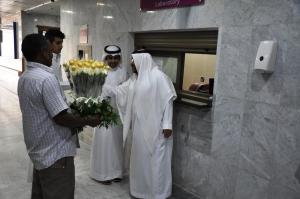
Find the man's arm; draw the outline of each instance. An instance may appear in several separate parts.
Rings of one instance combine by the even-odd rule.
[[[101,123],[100,116],[80,117],[67,112],[69,108],[64,99],[61,92],[58,81],[57,80],[54,75],[46,79],[43,84],[43,98],[44,104],[49,114],[54,120],[57,124],[68,127],[82,127],[86,125],[95,126],[96,126]]]

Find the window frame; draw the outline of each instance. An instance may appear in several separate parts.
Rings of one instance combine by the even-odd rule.
[[[178,97],[176,101],[182,103],[194,106],[201,107],[206,106],[211,107],[214,93],[212,95],[205,93],[189,91],[182,90],[184,74],[185,53],[202,54],[206,54],[217,55],[217,47],[219,32],[218,28],[212,28],[210,29],[191,30],[183,31],[167,32],[163,31],[153,32],[138,32],[134,34],[135,49],[146,49],[152,56],[163,57],[174,57],[178,59],[176,82],[174,86],[176,90]],[[216,69],[215,74],[216,76]]]
[[[159,57],[170,57],[177,58],[178,60],[177,68],[176,81],[175,83],[173,82],[174,87],[178,96],[176,101],[179,102],[190,105],[199,106],[211,106],[211,101],[210,97],[212,97],[212,95],[206,93],[196,92],[184,90],[182,88],[183,84],[184,72],[185,54],[187,53],[200,54],[210,54],[215,55],[215,53],[210,53],[194,52],[174,52],[170,51],[152,50],[148,50],[148,51],[152,56]]]

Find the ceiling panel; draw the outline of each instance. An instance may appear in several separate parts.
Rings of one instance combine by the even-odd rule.
[[[49,2],[49,0],[0,0],[0,16],[4,16],[12,14],[12,15],[15,14],[20,11],[23,10],[39,5],[43,3]]]
[[[40,7],[39,7],[27,12],[27,13],[44,14],[52,15],[56,16],[60,16],[60,2],[62,1],[58,1],[54,2],[50,4],[44,5]]]

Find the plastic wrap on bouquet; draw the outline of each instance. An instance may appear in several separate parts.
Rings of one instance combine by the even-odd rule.
[[[73,85],[73,89],[76,95],[76,97],[91,97],[95,98],[101,95],[102,89],[103,84],[104,84],[107,73],[110,68],[102,62],[97,61],[93,60],[71,60],[66,64],[64,64],[64,67],[68,75],[69,80],[72,85]]]

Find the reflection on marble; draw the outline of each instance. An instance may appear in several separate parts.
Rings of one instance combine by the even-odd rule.
[[[249,199],[271,199],[270,194],[272,193],[270,187],[270,182],[267,180],[254,175],[250,175],[244,172],[239,172],[238,177],[236,189],[236,192],[234,198],[239,199],[244,199],[242,198]]]
[[[240,160],[239,165],[240,169],[254,175],[258,176],[267,180],[270,180],[273,176],[275,172],[274,163],[274,148],[276,143],[276,139],[277,135],[276,132],[278,120],[280,116],[280,112],[277,106],[261,103],[246,102],[244,113],[244,119],[240,147]]]
[[[300,47],[299,49],[300,43],[300,33],[299,35],[300,29],[300,19],[298,23],[287,24],[287,26],[284,26],[283,32],[287,32],[285,37],[281,39],[286,42],[285,45],[284,54],[283,59],[284,57],[285,63],[284,61],[283,73],[289,75],[300,75],[299,66],[300,68],[300,56],[298,56],[300,52]],[[300,11],[300,3],[297,5]],[[290,31],[285,31],[288,30]]]
[[[224,6],[224,1],[222,0],[210,0],[205,2],[203,5],[190,7],[190,12],[189,10],[186,28],[201,28],[201,27],[205,28],[210,27],[210,28],[214,27],[218,27],[221,25],[222,21],[222,17],[219,16],[223,16]]]
[[[190,147],[194,150],[209,155],[211,150],[212,132],[212,125],[213,127],[212,120],[213,120],[212,115],[212,109],[208,107],[198,108],[188,106],[180,103],[176,103],[174,110],[174,127],[179,135],[183,136],[183,141]]]
[[[243,101],[239,99],[230,98],[219,96],[217,97],[214,108],[214,124],[212,145],[211,162],[209,174],[209,182],[211,186],[209,191],[208,198],[212,199],[233,198],[234,194],[237,176],[238,160],[239,148],[241,129],[243,117],[242,113],[243,109]]]
[[[228,26],[248,26],[252,24],[253,19],[254,15],[255,1],[251,1],[233,0],[235,1],[229,0],[224,0],[224,18],[223,25]]]
[[[299,99],[300,95],[300,89],[299,85],[300,83],[299,76],[297,75],[286,75],[284,78],[283,82],[283,86],[281,94],[280,103],[282,106],[297,109],[295,110],[299,110],[300,108],[300,103]]]
[[[295,173],[295,177],[300,185],[300,163]]]
[[[249,68],[250,63],[252,63],[252,52],[248,50],[251,49],[251,27],[242,27],[244,28],[236,27],[225,27],[220,30],[219,33],[222,37],[218,53],[219,55],[218,60],[217,77],[217,81],[218,81],[223,83],[217,83],[215,90],[218,95],[219,95],[244,99],[247,87],[247,76]]]
[[[232,98],[217,96],[217,100],[214,107],[214,127],[213,132],[212,149],[212,153],[219,153],[217,152],[225,153],[230,151],[224,149],[224,147],[231,147],[234,149],[230,152],[234,152],[238,151],[238,145],[240,141],[241,128],[243,119],[243,113],[242,115],[244,104],[242,100]]]
[[[190,8],[182,8],[178,9],[170,9],[158,11],[155,13],[142,13],[142,27],[139,28],[143,31],[154,30],[175,29],[184,29],[186,28],[187,16]],[[156,23],[159,21],[161,23]]]
[[[268,198],[275,199],[298,199],[300,195],[299,189],[297,190],[293,190],[288,187],[279,185],[278,187],[276,184],[275,184],[271,190],[270,191],[270,197]],[[273,182],[275,183],[277,182]]]
[[[209,176],[211,143],[212,137],[212,113],[211,108],[194,108],[178,103],[176,103],[174,107],[174,138],[173,161],[173,181],[177,186],[182,187],[186,190],[196,195],[201,198],[206,196],[209,186],[208,182]]]
[[[283,83],[282,76],[280,75],[272,74],[274,75],[267,74],[263,74],[257,71],[253,71],[252,73],[249,73],[249,85],[248,85],[246,97],[249,99],[261,102],[265,102],[268,101],[268,103],[278,105],[280,102],[280,92],[282,88]]]
[[[299,154],[300,146],[300,137],[299,133],[300,125],[299,121],[300,119],[300,114],[299,110],[291,109],[292,108],[280,107],[280,115],[278,123],[277,133],[274,157],[275,162],[275,166],[276,172],[275,179],[277,187],[275,188],[276,192],[282,196],[288,189],[289,195],[296,195],[300,196],[300,191],[299,172],[298,175],[298,180],[296,173],[299,168],[300,164],[300,152]]]
[[[292,75],[299,76],[300,74],[299,67],[300,69],[300,56],[298,56],[300,53],[300,49],[298,45],[289,45],[289,48],[285,51],[286,55],[285,53],[286,62],[283,69],[282,69],[284,74],[288,75]],[[300,22],[298,25],[300,26]]]
[[[198,197],[190,193],[188,193],[179,186],[173,185],[172,190],[173,192],[171,197],[167,199],[203,199]]]
[[[293,13],[293,20],[291,20],[295,23],[299,23],[300,21],[300,1],[298,0],[293,0],[291,4],[292,5]]]
[[[256,0],[255,3],[254,15],[253,22],[254,25],[266,25],[273,24],[286,23],[292,20],[293,13],[292,11],[292,7],[293,5],[288,2],[284,3],[281,2],[283,1],[277,0],[268,0],[261,2],[263,1]]]

